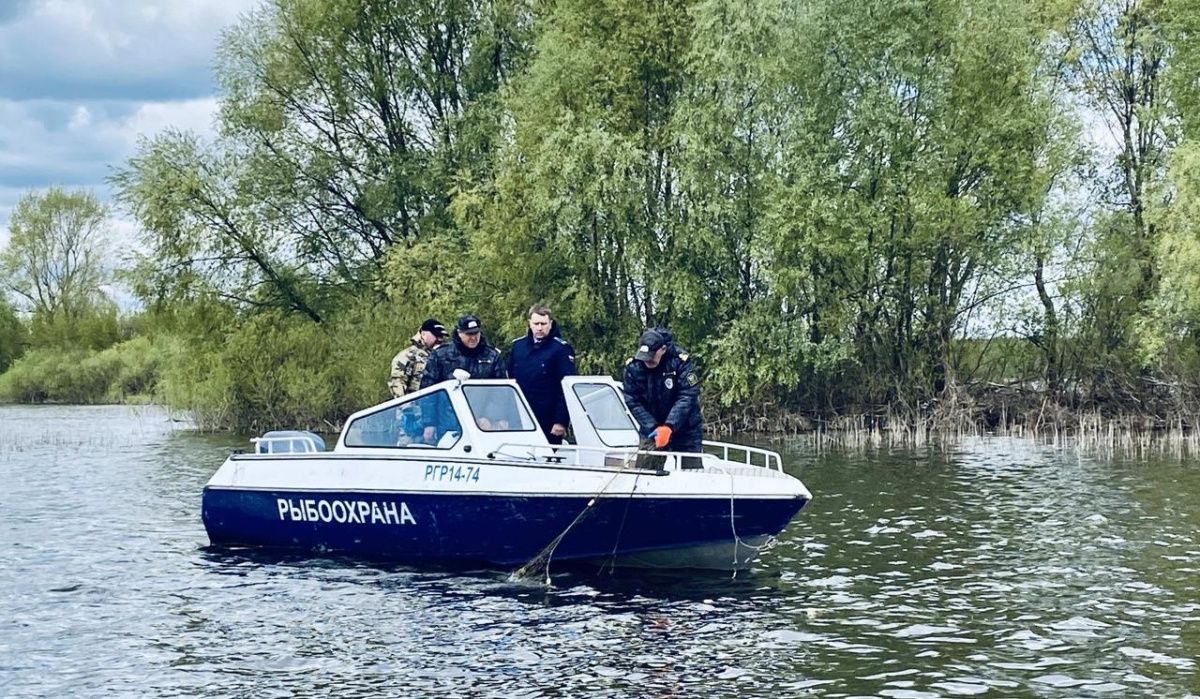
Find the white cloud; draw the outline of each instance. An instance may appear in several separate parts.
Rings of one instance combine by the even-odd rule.
[[[110,196],[104,179],[134,154],[139,138],[152,136],[168,128],[192,131],[206,139],[215,135],[215,118],[218,102],[214,96],[195,99],[137,104],[117,103],[77,103],[50,101],[16,102],[0,100],[0,166],[0,247],[8,240],[7,221],[12,207],[25,191],[41,190],[53,185],[92,189],[104,201]]]
[[[0,248],[7,244],[9,215],[19,198],[28,191],[41,191],[52,185],[93,190],[103,202],[111,198],[105,178],[134,153],[140,136],[152,136],[167,128],[185,129],[211,139],[218,105],[212,71],[221,33],[264,0],[0,0]],[[114,228],[126,239],[132,239],[132,222],[114,218]]]
[[[135,143],[138,136],[149,136],[160,132],[168,128],[191,131],[207,139],[215,136],[215,120],[219,104],[215,97],[204,97],[196,99],[174,102],[155,102],[142,104],[131,117],[121,124],[120,129],[131,145]]]
[[[190,130],[205,138],[213,137],[218,101],[214,96],[163,102],[82,102],[41,100],[20,102],[0,100],[0,121],[4,126],[0,131],[0,186],[38,188],[54,184],[75,186],[99,183],[104,178],[96,176],[111,166],[122,164],[132,153],[140,136],[151,136],[167,128]]]
[[[67,127],[69,131],[78,131],[86,128],[91,125],[91,111],[85,106],[81,105],[76,107],[69,123]]]
[[[0,30],[0,96],[21,99],[83,97],[99,99],[128,98],[176,99],[212,94],[212,69],[221,31],[260,4],[260,0],[210,0],[206,2],[170,0],[42,0],[24,5]]]

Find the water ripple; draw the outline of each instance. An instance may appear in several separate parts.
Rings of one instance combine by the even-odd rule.
[[[208,549],[198,512],[200,488],[228,450],[243,440],[191,434],[157,408],[0,408],[0,695],[281,696],[323,694],[517,697],[740,696],[1180,696],[1200,690],[1195,658],[1200,657],[1200,474],[1195,464],[1095,460],[1065,450],[1014,440],[978,440],[950,452],[883,452],[845,456],[787,448],[785,458],[817,496],[750,575],[607,572],[552,567],[553,588],[511,583],[507,571],[417,569],[336,558],[227,553]]]

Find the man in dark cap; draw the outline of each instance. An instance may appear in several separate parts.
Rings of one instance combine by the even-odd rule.
[[[562,385],[563,377],[576,374],[573,347],[560,337],[559,329],[548,306],[540,303],[530,307],[527,317],[529,330],[526,335],[513,340],[508,358],[508,373],[518,384],[533,410],[537,422],[551,444],[561,444],[569,423],[569,415]]]
[[[636,353],[626,364],[623,386],[626,402],[643,435],[653,439],[657,449],[670,451],[696,453],[701,453],[704,427],[699,400],[699,377],[688,353],[674,345],[672,335],[663,328],[651,328],[642,333]],[[683,459],[683,468],[700,468],[699,458]]]
[[[419,330],[411,339],[411,344],[394,357],[391,364],[390,378],[387,383],[393,397],[399,397],[405,394],[419,390],[422,376],[430,353],[441,344],[446,334],[444,326],[436,319],[430,318],[422,323]]]
[[[436,350],[430,355],[420,382],[421,389],[452,378],[455,369],[462,369],[468,372],[472,378],[508,378],[507,372],[499,350],[487,344],[482,332],[482,324],[476,315],[467,314],[458,319],[452,343],[446,344]]]

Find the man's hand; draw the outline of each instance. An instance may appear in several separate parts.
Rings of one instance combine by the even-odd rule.
[[[423,439],[426,444],[433,444],[436,433],[436,429],[434,425],[429,425],[424,428],[423,435]]]
[[[566,432],[566,427],[562,424],[556,423],[552,425],[550,432],[553,436],[561,437],[565,436]]]
[[[667,425],[662,425],[657,427],[652,434],[656,448],[661,449],[666,447],[670,440],[673,431],[671,427]]]

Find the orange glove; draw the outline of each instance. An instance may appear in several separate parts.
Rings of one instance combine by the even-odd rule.
[[[669,425],[661,425],[655,429],[653,435],[656,448],[661,449],[667,446],[671,438],[673,430]]]

